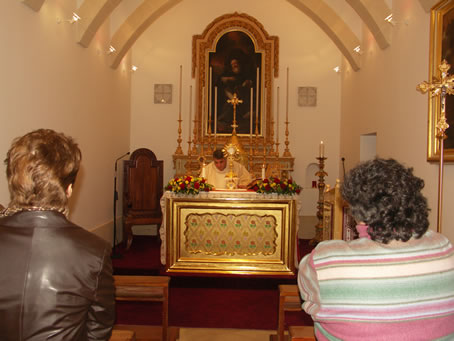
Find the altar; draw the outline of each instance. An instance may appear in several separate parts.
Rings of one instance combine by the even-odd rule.
[[[300,202],[296,196],[270,195],[258,194],[252,191],[213,191],[199,194],[195,196],[176,194],[172,192],[165,192],[161,200],[163,215],[163,222],[160,230],[161,242],[161,262],[166,265],[166,272],[214,273],[221,274],[291,276],[297,273],[297,231]]]

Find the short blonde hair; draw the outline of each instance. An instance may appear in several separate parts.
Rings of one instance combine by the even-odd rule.
[[[66,209],[68,201],[66,190],[69,185],[74,183],[80,166],[81,158],[81,152],[77,145],[72,138],[48,129],[38,129],[14,140],[5,160],[8,184],[11,198],[10,207],[26,208],[35,207],[46,209]]]

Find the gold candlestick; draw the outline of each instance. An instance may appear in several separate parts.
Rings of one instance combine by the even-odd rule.
[[[288,116],[288,112],[289,92],[289,69],[287,66],[287,86],[286,105],[286,119],[285,126],[286,124],[285,137],[286,135],[285,144],[286,146],[283,155],[285,157],[290,157],[292,156],[288,148],[289,142],[288,138],[289,134],[288,123],[289,125]]]
[[[442,233],[442,216],[443,194],[443,177],[444,155],[444,141],[447,137],[445,130],[450,127],[446,121],[445,108],[447,94],[454,94],[454,75],[448,76],[448,70],[450,69],[450,65],[444,59],[439,67],[441,78],[439,79],[434,78],[433,82],[429,83],[425,81],[419,84],[416,89],[423,93],[429,92],[430,96],[433,97],[440,95],[441,106],[440,104],[441,111],[439,119],[436,126],[437,132],[436,136],[439,140],[440,146],[439,173],[438,184],[438,199],[437,222],[437,232]]]
[[[178,124],[179,122],[178,129],[178,135],[177,144],[178,142],[177,148],[175,152],[176,155],[183,155],[183,153],[181,145],[182,140],[181,135],[182,131],[181,126],[182,119],[181,118],[181,106],[182,86],[182,65],[180,65],[180,77],[179,96],[179,113]]]

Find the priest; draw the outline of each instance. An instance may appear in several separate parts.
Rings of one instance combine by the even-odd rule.
[[[229,170],[227,166],[227,161],[225,155],[221,149],[216,149],[213,153],[213,161],[206,166],[205,171],[205,178],[208,183],[213,185],[215,189],[227,189],[227,180],[226,175],[228,174]],[[247,188],[253,180],[252,176],[245,167],[241,164],[233,160],[233,172],[237,177],[237,187],[243,189]]]

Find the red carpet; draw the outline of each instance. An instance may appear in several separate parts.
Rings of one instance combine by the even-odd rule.
[[[296,284],[296,279],[256,278],[230,277],[207,277],[171,276],[169,295],[169,322],[170,326],[209,328],[230,328],[275,330],[277,326],[278,298],[279,294],[278,289],[278,284]],[[167,275],[163,270],[159,261],[159,241],[158,237],[136,236],[130,250],[126,252],[121,247],[117,248],[118,253],[123,254],[122,258],[113,260],[115,274],[128,275]],[[161,309],[159,304],[154,304],[138,302],[117,302],[117,323],[132,324],[144,324],[159,325],[161,321]],[[302,311],[287,313],[286,318],[287,325],[313,325],[312,319]],[[301,241],[300,253],[310,252],[310,247],[306,241]]]

